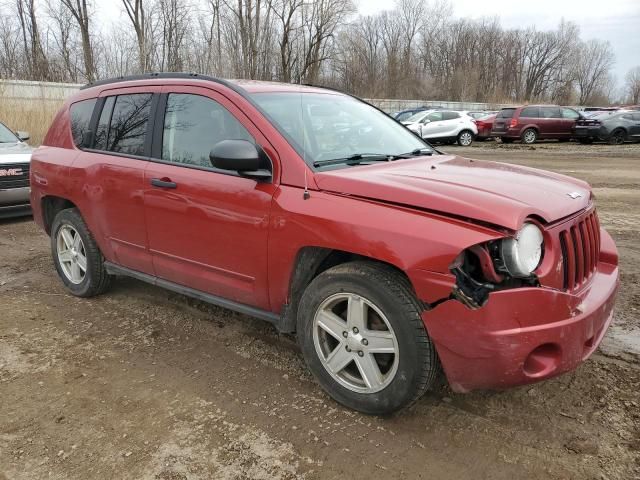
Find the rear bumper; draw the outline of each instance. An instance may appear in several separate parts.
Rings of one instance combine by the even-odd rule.
[[[31,214],[30,197],[30,187],[22,187],[20,188],[16,188],[0,190],[0,218],[5,218],[28,215]]]
[[[479,309],[471,310],[455,300],[446,301],[435,308],[423,313],[422,318],[430,336],[434,342],[447,378],[454,392],[466,392],[477,389],[496,389],[531,383],[552,377],[574,369],[594,352],[603,338],[612,319],[615,296],[619,285],[618,267],[601,261],[588,286],[576,294],[543,287],[512,289],[492,293],[486,305]]]

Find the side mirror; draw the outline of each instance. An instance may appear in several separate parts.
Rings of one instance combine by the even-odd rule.
[[[19,140],[24,142],[25,141],[29,140],[30,136],[29,132],[23,131],[16,131],[15,133]]]
[[[424,124],[430,123],[432,121],[429,119],[423,119],[421,123]]]
[[[265,169],[261,169],[261,164],[260,153],[254,144],[246,140],[223,140],[215,145],[210,153],[210,161],[214,167],[222,170],[237,171],[240,175],[260,179],[266,179],[271,178],[271,172]]]

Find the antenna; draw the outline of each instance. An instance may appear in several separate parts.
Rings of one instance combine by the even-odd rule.
[[[310,198],[310,194],[308,190],[307,175],[307,170],[305,167],[304,174],[304,186],[303,199],[306,200]]]
[[[310,199],[310,194],[308,188],[307,172],[308,166],[306,162],[306,123],[304,117],[304,111],[303,104],[301,87],[299,86],[300,103],[300,107],[302,128],[302,137],[303,135],[302,144],[302,149],[304,168],[305,166],[304,175],[304,186],[303,199],[306,200]]]

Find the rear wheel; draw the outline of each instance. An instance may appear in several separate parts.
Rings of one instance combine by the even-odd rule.
[[[111,279],[104,266],[104,259],[96,243],[77,209],[66,209],[61,211],[56,215],[52,224],[51,235],[51,242],[52,254],[56,270],[64,284],[71,293],[80,297],[90,297],[105,292],[109,286]]]
[[[473,140],[473,133],[469,130],[462,130],[458,135],[457,139],[457,143],[461,146],[469,146],[472,144]]]
[[[608,140],[608,143],[612,145],[618,145],[623,144],[626,140],[626,132],[622,129],[617,129],[613,131]]]
[[[308,366],[322,387],[338,402],[350,408],[369,414],[387,414],[407,406],[417,399],[434,383],[438,369],[435,349],[425,329],[420,316],[422,308],[412,291],[409,282],[399,273],[389,267],[368,262],[352,262],[331,268],[314,279],[303,294],[298,313],[298,341]]]
[[[536,142],[538,137],[538,134],[536,130],[532,128],[527,128],[523,133],[521,137],[522,143],[527,144],[532,144]]]

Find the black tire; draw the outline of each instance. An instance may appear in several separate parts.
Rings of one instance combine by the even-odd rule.
[[[470,130],[462,130],[458,135],[456,141],[457,142],[459,146],[469,146],[473,143],[474,137],[473,132]]]
[[[590,137],[586,138],[578,138],[578,142],[581,144],[592,144],[594,141],[594,139]]]
[[[388,414],[410,405],[422,396],[435,382],[440,369],[434,345],[428,336],[420,315],[422,310],[421,304],[416,298],[407,279],[391,267],[370,262],[356,261],[334,267],[322,273],[312,281],[303,294],[298,311],[297,326],[298,343],[309,368],[322,387],[338,402],[352,409],[368,414]],[[328,372],[318,354],[314,342],[314,320],[316,313],[326,300],[337,294],[355,294],[373,303],[386,317],[394,332],[398,347],[397,370],[383,389],[372,393],[353,391],[340,383]],[[340,342],[336,348],[342,348]]]
[[[608,143],[611,145],[619,145],[623,144],[626,140],[627,135],[625,130],[620,128],[619,128],[615,130],[614,130],[608,139]]]
[[[528,128],[523,132],[521,136],[521,140],[523,144],[533,144],[537,141],[538,137],[538,132],[533,128]]]
[[[53,261],[58,274],[66,287],[74,295],[80,297],[91,297],[103,293],[109,288],[112,276],[108,274],[104,266],[104,258],[94,239],[77,209],[73,208],[60,211],[54,218],[51,230],[51,245]],[[62,268],[60,259],[58,257],[57,242],[59,230],[66,225],[72,227],[79,235],[83,243],[86,260],[86,271],[83,280],[79,283],[74,283],[67,277]]]
[[[506,137],[500,137],[502,143],[509,144],[513,142],[514,140],[514,139]]]

